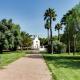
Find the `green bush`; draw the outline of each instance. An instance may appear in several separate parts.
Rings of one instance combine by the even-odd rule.
[[[61,53],[66,52],[66,45],[64,43],[57,41],[53,41],[53,52],[56,53]],[[51,51],[51,45],[49,45],[51,44],[47,45],[47,52],[50,53],[51,53],[52,49]]]
[[[53,41],[53,48],[55,53],[61,53],[66,52],[66,45],[64,43],[57,41]]]

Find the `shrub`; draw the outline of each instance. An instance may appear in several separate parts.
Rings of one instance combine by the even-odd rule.
[[[64,43],[57,41],[53,41],[53,48],[55,53],[61,53],[66,52],[66,45]]]

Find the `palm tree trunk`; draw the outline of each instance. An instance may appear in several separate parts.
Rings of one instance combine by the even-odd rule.
[[[58,32],[58,39],[60,42],[59,34],[60,36],[59,31],[59,29]]]
[[[74,48],[73,55],[75,55],[76,49],[76,35],[74,35]]]
[[[67,49],[68,47],[67,51],[68,49],[68,54],[70,54],[70,42],[69,31],[67,33]]]
[[[53,55],[53,45],[52,34],[52,28],[51,23],[52,25],[52,19],[50,17],[50,34],[51,46],[51,51]]]
[[[68,38],[68,54],[70,54],[70,40]]]
[[[74,48],[73,55],[75,55],[75,37],[74,40]]]
[[[47,29],[48,35],[48,46],[50,44],[49,41],[49,29]]]
[[[70,41],[69,30],[69,26],[68,28],[68,54],[70,54]],[[68,25],[67,24],[67,26],[68,26]]]

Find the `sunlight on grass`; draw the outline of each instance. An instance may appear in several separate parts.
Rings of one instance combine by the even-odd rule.
[[[52,73],[53,78],[55,78],[55,80],[80,80],[80,74],[79,76],[80,72],[80,55],[72,56],[73,55],[61,54],[53,54],[55,55],[49,54],[43,54],[45,60],[49,68]]]
[[[0,67],[1,69],[3,65],[4,66],[14,61],[23,56],[25,56],[25,52],[23,51],[16,51],[14,52],[5,52],[2,54],[0,54]]]

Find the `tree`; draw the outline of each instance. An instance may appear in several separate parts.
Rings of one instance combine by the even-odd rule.
[[[22,47],[31,47],[32,44],[32,40],[31,35],[30,35],[27,33],[23,31],[21,33],[21,39]]]
[[[53,40],[53,44],[55,53],[62,53],[66,52],[66,45],[63,43],[59,41],[55,40],[54,42]]]
[[[45,47],[49,45],[47,45],[48,43],[48,38],[39,38],[40,42],[41,47],[42,46],[46,46]]]
[[[9,47],[5,44],[7,44],[6,36],[5,35],[5,31],[7,31],[7,27],[5,26],[0,22],[0,50],[1,54],[2,52],[5,46],[6,48],[6,46]]]
[[[46,30],[47,28],[48,36],[48,46],[49,44],[50,38],[49,34],[50,26],[49,20],[46,20],[45,27]]]
[[[68,49],[70,53],[70,50],[74,52],[72,53],[75,54],[76,50],[76,46],[77,42],[76,44],[77,41],[76,41],[78,37],[78,35],[76,34],[80,33],[80,4],[78,5],[70,10],[69,9],[68,13],[66,13],[63,17],[61,21],[63,25],[64,23],[65,27],[65,30],[63,35],[65,40],[67,40],[66,35],[67,33],[68,41]]]
[[[0,51],[2,52],[4,50],[15,50],[19,47],[17,46],[20,46],[21,42],[20,27],[20,26],[16,24],[15,25],[12,21],[12,19],[6,20],[8,19],[4,19],[0,21]]]
[[[58,40],[60,40],[59,34],[60,36],[60,30],[62,29],[62,25],[58,23],[55,25],[55,30],[58,30]]]
[[[13,23],[11,33],[13,34],[13,38],[14,42],[13,40],[14,47],[13,45],[13,50],[16,50],[20,45],[21,47],[21,37],[20,30],[20,26],[15,24],[14,25]]]
[[[54,10],[54,9],[49,8],[49,9],[46,10],[44,14],[44,20],[47,20],[48,19],[50,23],[50,35],[51,45],[52,55],[53,53],[53,45],[52,41],[53,43],[52,38],[52,21],[55,21],[56,20],[56,16],[57,16]]]
[[[66,28],[66,32],[67,36],[66,34],[67,38],[67,42],[68,48],[68,53],[70,53],[70,28],[69,30],[70,26],[70,23],[69,23],[71,19],[70,18],[70,14],[72,13],[69,12],[65,14],[61,20],[61,24],[65,25],[66,26],[65,30]]]

